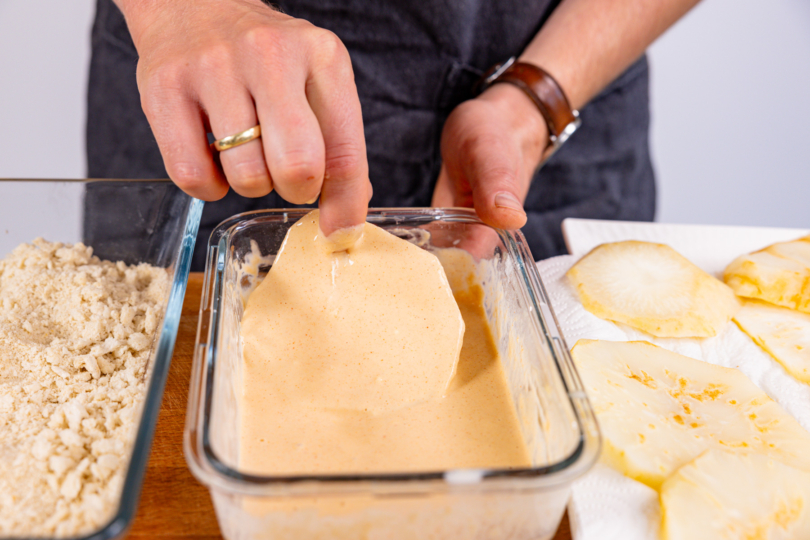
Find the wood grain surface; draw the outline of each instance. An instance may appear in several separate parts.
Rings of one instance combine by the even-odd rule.
[[[211,500],[207,489],[194,478],[187,467],[183,453],[183,433],[192,360],[203,277],[201,273],[193,273],[190,277],[184,303],[178,336],[141,496],[139,509],[128,537],[133,540],[157,539],[162,540],[218,540],[222,538],[220,534]],[[571,540],[571,535],[566,514],[554,540]]]

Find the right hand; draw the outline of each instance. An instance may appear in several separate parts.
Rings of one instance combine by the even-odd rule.
[[[141,0],[116,0],[125,15],[139,56],[137,79],[143,108],[161,151],[169,177],[188,194],[206,200],[217,200],[226,194],[229,186],[245,197],[260,197],[275,189],[282,198],[293,204],[312,202],[320,195],[321,227],[325,234],[364,222],[371,193],[361,111],[349,55],[339,38],[333,33],[275,11],[256,0],[212,0],[145,2]],[[220,153],[221,171],[205,138],[209,129],[217,139],[245,130],[257,124],[262,126],[262,138]]]

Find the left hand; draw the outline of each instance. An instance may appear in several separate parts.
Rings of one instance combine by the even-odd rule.
[[[460,104],[449,116],[443,130],[441,142],[443,165],[431,202],[434,207],[473,207],[481,220],[493,227],[510,230],[518,229],[525,225],[527,219],[523,206],[532,178],[548,142],[548,126],[534,104],[521,90],[511,84],[501,83],[492,86],[476,98]]]

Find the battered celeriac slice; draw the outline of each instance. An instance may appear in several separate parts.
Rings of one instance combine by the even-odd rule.
[[[810,435],[786,412],[737,370],[718,366],[676,354],[646,342],[619,342],[580,340],[571,352],[599,421],[604,438],[602,460],[621,472],[656,489],[676,470],[709,449],[730,449],[760,453],[778,459],[784,463],[810,471]]]
[[[810,473],[787,466],[771,458],[754,454],[744,455],[725,452],[709,451],[680,469],[663,484],[660,494],[663,512],[662,535],[665,540],[739,540],[746,539],[769,540],[810,539]]]
[[[810,384],[810,315],[797,311],[754,300],[744,301],[743,308],[735,315],[734,319],[741,329],[785,368],[795,379]]]
[[[713,337],[728,322],[740,306],[732,290],[727,286],[693,264],[667,245],[638,241],[625,241],[599,245],[576,263],[566,274],[576,289],[583,306],[598,317],[629,325],[658,337]]]
[[[810,313],[810,235],[794,241],[774,244],[760,251],[739,257],[725,269],[724,280],[739,296],[759,299],[778,305],[808,313]]]
[[[438,257],[370,223],[364,223],[353,240],[348,233],[335,241],[319,231],[319,210],[313,210],[290,227],[269,274],[249,296],[241,324],[244,357],[242,378],[258,380],[271,372],[280,390],[276,396],[303,408],[382,414],[443,395],[455,373],[463,341],[465,324]]]

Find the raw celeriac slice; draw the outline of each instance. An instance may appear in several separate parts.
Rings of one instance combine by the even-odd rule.
[[[810,471],[810,435],[786,412],[737,370],[718,366],[676,354],[646,342],[619,342],[580,340],[571,351],[598,419],[604,438],[602,458],[604,462],[630,477],[657,489],[673,472],[708,449],[731,449],[761,453],[776,458],[785,463]]]
[[[810,474],[785,465],[771,458],[754,454],[744,455],[725,452],[709,451],[680,469],[663,484],[660,495],[663,509],[662,531],[664,540],[741,540],[746,539],[771,540],[804,540],[810,538]]]
[[[797,311],[754,300],[745,301],[742,309],[735,315],[734,319],[743,331],[775,359],[794,377],[803,382],[810,383],[810,315]]]
[[[739,308],[739,302],[730,288],[693,264],[667,245],[638,241],[625,241],[600,245],[587,254],[568,271],[567,275],[575,287],[583,306],[598,317],[630,325],[658,337],[714,337]]]
[[[775,304],[805,312],[810,314],[810,236],[793,241],[774,244],[760,251],[736,258],[724,271],[724,281],[740,296],[759,299]]]

